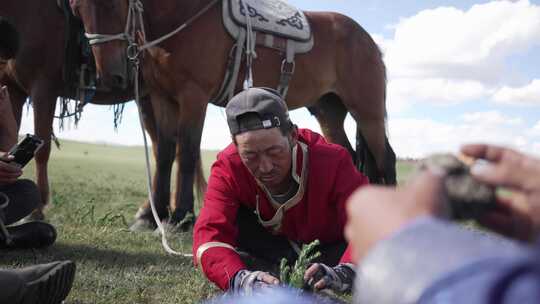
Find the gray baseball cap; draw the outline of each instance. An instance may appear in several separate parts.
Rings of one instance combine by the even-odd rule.
[[[236,95],[231,99],[226,107],[226,112],[227,120],[231,134],[236,135],[244,132],[262,129],[268,129],[278,127],[285,132],[291,129],[292,124],[289,117],[287,105],[280,95],[278,91],[267,88],[249,88]],[[255,117],[257,119],[241,119],[249,113],[251,118]]]

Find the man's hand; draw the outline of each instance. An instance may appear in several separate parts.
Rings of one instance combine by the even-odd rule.
[[[342,293],[351,291],[355,277],[355,273],[354,266],[349,264],[340,264],[334,267],[330,267],[324,264],[319,263],[315,263],[308,268],[304,276],[304,280],[309,286],[315,290],[330,289],[334,291]]]
[[[13,183],[22,175],[22,170],[19,168],[8,163],[14,159],[13,156],[8,156],[5,152],[0,152],[0,186],[1,186]]]
[[[480,219],[480,223],[488,228],[506,236],[522,240],[530,240],[538,236],[540,229],[540,160],[506,148],[488,145],[467,145],[462,148],[462,153],[473,158],[488,161],[472,167],[471,173],[478,179],[493,186],[506,188],[511,193],[498,198],[498,208]]]
[[[266,272],[258,271],[240,270],[234,277],[231,283],[231,287],[234,292],[241,293],[245,293],[249,294],[256,290],[260,288],[264,288],[269,287],[273,285],[277,285],[280,283],[278,279]]]
[[[420,216],[427,215],[439,216],[444,214],[446,206],[442,196],[442,183],[443,177],[440,172],[434,172],[428,169],[422,173],[404,187],[394,188],[379,186],[364,186],[352,194],[348,201],[347,206],[348,221],[345,230],[346,237],[352,247],[353,258],[357,261],[364,257],[371,248],[378,242],[387,238],[398,231],[412,220]]]

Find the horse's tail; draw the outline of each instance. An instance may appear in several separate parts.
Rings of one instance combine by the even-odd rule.
[[[203,160],[200,156],[197,162],[195,173],[195,183],[197,196],[199,201],[202,202],[207,188],[207,182],[205,178],[204,173],[202,161]]]

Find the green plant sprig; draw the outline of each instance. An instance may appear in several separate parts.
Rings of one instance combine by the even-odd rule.
[[[316,251],[316,247],[320,245],[320,240],[316,240],[311,243],[303,245],[300,253],[298,258],[295,263],[293,269],[289,266],[286,258],[282,258],[280,265],[280,280],[282,284],[286,284],[299,289],[304,286],[304,274],[311,262],[321,256],[321,252]]]

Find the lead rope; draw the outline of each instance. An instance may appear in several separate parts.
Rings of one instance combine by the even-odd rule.
[[[140,103],[139,75],[140,65],[139,59],[136,57],[132,59],[134,74],[135,101],[137,105],[141,129],[143,136],[145,155],[146,166],[147,182],[148,197],[150,204],[153,217],[157,225],[162,237],[162,245],[165,251],[170,254],[178,256],[187,257],[193,257],[193,255],[184,253],[178,252],[174,250],[169,246],[166,236],[166,231],[163,226],[157,212],[152,194],[151,177],[151,166],[150,162],[148,144],[146,135],[144,127],[143,118],[142,107]]]

